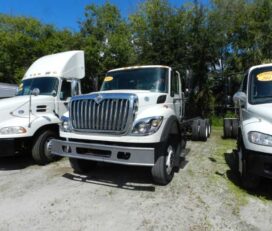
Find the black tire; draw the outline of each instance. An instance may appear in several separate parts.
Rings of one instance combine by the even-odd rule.
[[[32,148],[32,156],[36,163],[40,165],[45,165],[49,163],[59,159],[59,157],[54,155],[51,155],[50,150],[49,144],[50,140],[57,138],[58,136],[55,131],[49,130],[44,130],[37,135],[33,143]]]
[[[241,140],[238,143],[238,152],[242,152],[240,154],[242,158],[242,165],[241,167],[242,171],[240,175],[241,184],[244,189],[249,190],[253,190],[257,188],[259,184],[260,180],[260,177],[255,175],[251,173],[250,172],[248,168],[248,163],[247,156],[249,152],[250,151],[246,150]],[[238,164],[239,167],[239,162]],[[237,160],[239,161],[239,159]]]
[[[199,135],[199,139],[202,141],[207,141],[208,135],[208,129],[206,120],[200,120],[200,124]]]
[[[197,119],[198,120],[194,120],[192,124],[192,135],[191,139],[194,141],[200,140],[199,139],[199,120]]]
[[[233,119],[232,122],[232,138],[235,138],[235,140],[238,136],[239,123],[238,119]]]
[[[211,124],[209,119],[206,119],[206,121],[208,128],[208,139],[210,137],[211,133]]]
[[[71,166],[77,174],[78,173],[86,173],[93,169],[96,166],[97,162],[93,161],[86,160],[73,158],[69,158],[69,161]]]
[[[226,119],[225,117],[224,122],[224,138],[231,138],[232,134],[232,130],[231,121],[230,119]]]
[[[172,179],[174,175],[175,167],[175,163],[177,156],[176,151],[178,146],[177,145],[179,144],[174,144],[174,143],[171,139],[171,137],[169,137],[168,141],[167,141],[165,146],[163,155],[160,156],[157,160],[154,166],[152,167],[151,172],[153,177],[153,181],[158,184],[161,185],[167,185]],[[174,152],[171,155],[170,152]],[[167,163],[169,164],[171,165],[167,165]]]

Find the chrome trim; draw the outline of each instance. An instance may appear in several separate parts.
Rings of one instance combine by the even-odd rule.
[[[135,94],[123,93],[116,94],[114,93],[105,93],[99,94],[95,93],[93,94],[78,96],[73,97],[71,101],[71,107],[69,108],[71,117],[71,130],[79,132],[104,133],[113,134],[125,134],[129,133],[133,123],[135,117],[136,111],[136,107],[138,99]],[[94,100],[99,96],[103,99],[98,103]]]

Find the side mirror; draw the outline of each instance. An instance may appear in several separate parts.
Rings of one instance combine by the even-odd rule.
[[[37,96],[41,93],[40,92],[39,88],[35,88],[31,91],[31,95]]]
[[[247,96],[244,92],[240,91],[238,91],[238,92],[234,94],[233,99],[234,103],[236,107],[246,107],[247,100]]]
[[[56,97],[57,95],[57,94],[56,90],[53,90],[51,94],[52,94],[53,97]]]

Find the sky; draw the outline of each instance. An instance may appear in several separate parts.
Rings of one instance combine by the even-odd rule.
[[[84,10],[85,6],[93,3],[99,5],[101,5],[107,1],[105,0],[0,0],[0,13],[6,14],[12,16],[26,16],[35,18],[46,24],[52,24],[58,28],[58,29],[62,29],[66,28],[76,32],[79,30],[78,22],[84,19]],[[117,6],[121,13],[122,17],[126,18],[130,14],[136,11],[138,4],[145,0],[109,0],[109,2]],[[186,2],[190,2],[190,0],[168,0],[174,6],[179,6]],[[202,0],[203,3],[205,3],[209,0]]]

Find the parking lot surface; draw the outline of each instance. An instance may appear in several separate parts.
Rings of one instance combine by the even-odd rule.
[[[235,146],[235,141],[221,139],[222,130],[218,128],[213,130],[211,138],[206,142],[188,142],[187,147],[188,154],[185,161],[171,183],[166,186],[160,186],[153,184],[149,168],[132,167],[104,164],[100,164],[86,175],[75,174],[71,168],[68,159],[64,159],[46,166],[36,166],[30,157],[24,157],[2,158],[0,162],[0,230],[129,230],[243,230],[247,231],[254,230],[272,230],[272,189],[270,180],[264,180],[258,190],[254,192],[247,192],[240,188],[238,178],[231,169],[232,163],[232,153]]]

